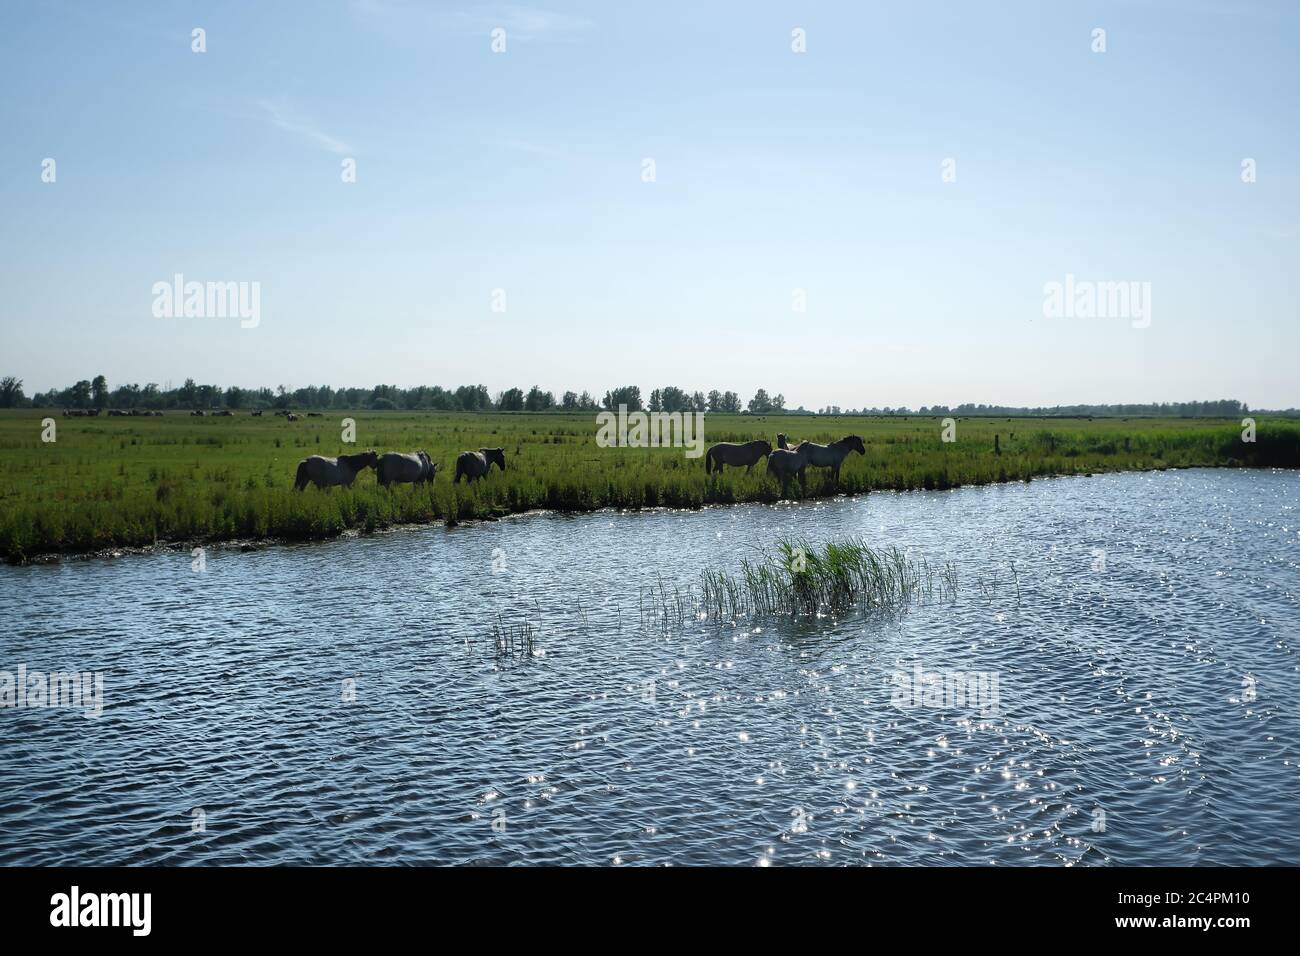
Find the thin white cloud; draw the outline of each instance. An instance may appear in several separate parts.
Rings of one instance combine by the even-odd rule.
[[[324,150],[339,155],[351,153],[351,149],[347,143],[326,133],[310,120],[295,113],[282,103],[262,99],[257,103],[271,123],[278,129],[297,135]]]
[[[500,146],[514,151],[549,157],[558,157],[563,155],[559,150],[531,141],[515,138],[508,138],[500,141]]]
[[[573,39],[594,27],[594,22],[585,17],[538,8],[511,4],[490,4],[478,8],[434,13],[425,17],[426,10],[408,0],[352,0],[351,7],[357,17],[374,22],[391,16],[409,22],[418,16],[436,31],[450,31],[458,33],[488,33],[498,27],[506,29],[508,40],[527,41],[560,41]]]
[[[555,39],[571,38],[590,29],[594,24],[588,18],[540,9],[513,5],[497,5],[473,13],[465,12],[459,14],[463,21],[488,31],[496,27],[503,27],[507,32],[508,37],[525,41],[550,38]]]

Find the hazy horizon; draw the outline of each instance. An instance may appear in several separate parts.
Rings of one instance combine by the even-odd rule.
[[[1,101],[0,254],[0,374],[23,378],[28,396],[103,373],[111,385],[160,381],[160,366],[221,386],[489,385],[601,394],[620,384],[783,393],[790,407],[894,407],[973,402],[1018,407],[1237,399],[1256,409],[1300,407],[1293,356],[1300,352],[1300,179],[1296,174],[1299,10],[1285,3],[1098,3],[1085,10],[1014,2],[991,12],[952,2],[894,8],[760,3],[614,9],[592,2],[524,6],[370,0],[303,6],[55,3],[0,11],[0,77],[15,94]],[[154,286],[180,275],[189,281],[258,284],[259,319],[156,317]],[[1118,318],[1047,317],[1047,283],[1138,283],[1144,307]]]

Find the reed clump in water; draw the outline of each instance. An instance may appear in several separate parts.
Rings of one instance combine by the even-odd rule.
[[[494,656],[498,658],[531,657],[535,655],[537,630],[526,618],[518,623],[505,623],[499,615],[497,621],[493,623],[491,635]]]
[[[701,579],[702,603],[706,615],[718,620],[740,617],[841,612],[857,608],[896,608],[920,601],[946,600],[956,595],[956,573],[951,563],[936,567],[925,560],[913,561],[897,548],[874,549],[859,538],[827,543],[819,549],[802,539],[785,539],[756,561],[744,560],[738,577],[723,571],[705,571]]]

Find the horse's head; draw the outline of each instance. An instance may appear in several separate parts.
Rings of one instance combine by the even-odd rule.
[[[783,449],[788,447],[787,438],[786,433],[777,433],[777,443],[778,447]]]
[[[759,442],[763,455],[770,455],[773,449],[771,443],[765,440],[760,440]]]
[[[489,465],[494,462],[498,465],[503,472],[506,470],[506,462],[503,448],[484,448],[480,449]]]
[[[855,450],[859,453],[865,456],[865,446],[862,438],[855,435],[850,435],[843,440],[850,450]]]
[[[372,449],[360,454],[360,467],[365,467],[378,468],[378,456],[376,450]]]

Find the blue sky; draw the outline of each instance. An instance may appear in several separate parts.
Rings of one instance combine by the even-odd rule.
[[[111,383],[196,380],[227,385],[463,384],[603,390],[620,383],[783,392],[792,405],[1052,404],[1238,397],[1256,407],[1300,406],[1294,357],[1300,353],[1300,6],[1288,2],[966,3],[552,3],[537,6],[370,0],[332,3],[5,3],[0,20],[0,373],[23,377],[28,394],[103,372]],[[179,272],[188,280],[260,282],[260,323],[244,330],[237,319],[154,317],[152,285]],[[1044,317],[1044,283],[1077,280],[1150,282],[1151,322]],[[1256,160],[1257,182],[1241,182],[1242,159]],[[207,53],[191,52],[193,28],[205,29]],[[807,53],[791,51],[793,28],[806,30]],[[505,29],[506,52],[491,52],[493,28]],[[343,160],[356,159],[357,182],[342,182]],[[42,182],[43,159],[56,160],[56,182]],[[506,312],[492,311],[493,289],[505,289]],[[1092,52],[1096,27],[1106,30],[1106,52]],[[654,159],[656,182],[643,182],[643,159]],[[793,310],[794,289],[806,290],[806,313]],[[946,158],[955,159],[956,181],[940,176]]]

